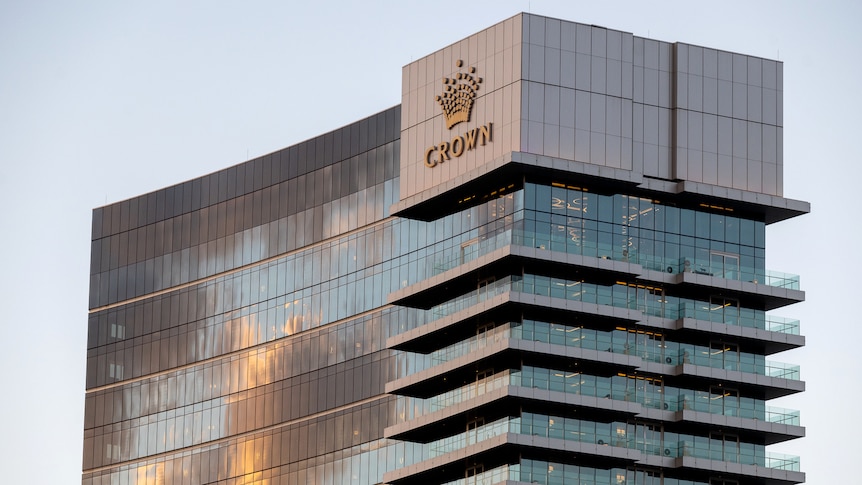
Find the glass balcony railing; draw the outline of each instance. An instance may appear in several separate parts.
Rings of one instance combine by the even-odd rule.
[[[800,335],[800,324],[799,320],[769,315],[762,311],[728,306],[688,300],[682,300],[677,307],[677,318],[688,318],[750,328],[772,331],[780,333],[796,335]]]
[[[662,477],[658,473],[647,470],[636,470],[629,468],[615,468],[607,469],[544,461],[523,459],[518,463],[505,465],[464,478],[445,483],[444,485],[493,485],[510,481],[520,482],[541,485],[565,485],[569,484],[590,485],[630,484],[634,485],[663,483],[665,485],[710,485],[706,482]]]
[[[429,322],[453,314],[471,307],[481,302],[512,290],[512,279],[518,277],[507,277],[492,282],[472,292],[460,296],[431,308],[428,312],[430,313]]]
[[[485,235],[447,249],[437,254],[433,255],[433,270],[432,275],[442,273],[506,246],[512,244],[512,230],[506,230],[492,235]]]
[[[519,417],[507,417],[487,424],[475,423],[475,428],[468,428],[465,432],[429,443],[422,447],[423,460],[437,457],[507,433],[511,433],[629,449],[634,449],[646,454],[670,457],[688,456],[724,462],[758,466],[793,471],[799,471],[799,457],[766,453],[764,446],[736,441],[732,436],[721,438],[672,433],[662,433],[648,426],[621,422],[602,423],[569,418],[528,413],[524,413]]]
[[[665,257],[633,250],[627,245],[614,245],[595,241],[602,240],[614,240],[615,235],[608,233],[599,238],[600,231],[585,230],[579,231],[577,237],[566,237],[566,233],[557,231],[551,234],[543,234],[539,232],[517,229],[512,236],[512,243],[519,245],[639,264],[646,269],[664,272],[675,273],[687,272],[734,280],[751,282],[789,289],[799,290],[800,282],[798,275],[769,271],[740,263],[740,256],[701,248],[690,248],[693,254],[688,257]],[[682,249],[678,244],[671,249],[679,255]],[[668,242],[663,246],[668,250]]]
[[[800,426],[800,412],[797,410],[793,410],[770,406],[766,408],[766,422],[795,426]]]
[[[657,484],[662,480],[658,474],[652,471],[617,468],[606,469],[544,461],[522,459],[519,463],[508,464],[467,477],[445,483],[444,485],[493,485],[510,481],[542,485],[565,485],[569,484],[590,485],[630,484],[634,485]],[[686,480],[682,481],[665,477],[662,483],[666,485],[708,485],[707,483]]]
[[[800,325],[798,320],[768,315],[763,311],[740,307],[735,301],[725,300],[718,302],[700,301],[664,295],[661,288],[629,287],[622,285],[603,286],[574,280],[565,280],[543,276],[526,275],[507,277],[487,284],[472,292],[441,304],[431,309],[428,317],[432,320],[446,316],[474,305],[479,302],[507,291],[518,291],[571,300],[608,305],[616,307],[636,309],[648,315],[674,319],[688,318],[796,335],[800,334]],[[488,240],[489,247],[502,247],[507,238],[505,233]]]
[[[485,234],[466,241],[452,239],[427,258],[432,264],[430,275],[439,274],[510,244],[538,248],[639,264],[646,269],[672,273],[690,273],[707,275],[732,280],[752,282],[769,286],[796,290],[800,290],[800,277],[796,275],[740,265],[739,256],[702,249],[693,249],[694,254],[688,257],[664,257],[605,244],[585,241],[576,242],[566,238],[554,243],[560,237],[544,238],[534,231],[527,231],[510,225],[504,228],[493,230],[486,227]]]
[[[469,477],[456,480],[444,483],[443,485],[492,485],[504,483],[510,480],[519,481],[521,476],[519,463],[518,464],[506,465],[478,473]]]
[[[798,365],[769,361],[762,355],[738,351],[736,345],[718,344],[707,347],[668,341],[656,333],[636,332],[621,328],[610,331],[602,331],[580,327],[527,320],[522,323],[505,324],[488,330],[488,335],[480,335],[433,352],[420,361],[413,362],[413,372],[465,355],[482,347],[488,343],[488,336],[498,340],[502,338],[513,338],[636,356],[646,361],[674,365],[687,364],[791,380],[800,380],[800,369]],[[464,304],[464,309],[477,301],[480,295],[472,294],[452,306]],[[493,294],[501,293],[506,284],[488,290]]]
[[[634,484],[661,483],[665,485],[708,485],[708,482],[696,481],[666,477],[660,478],[655,472],[620,468],[606,469],[544,461],[522,459],[520,463],[508,464],[467,477],[445,483],[444,485],[493,485],[513,481],[541,485],[563,485],[575,483],[585,485]],[[766,456],[767,468],[780,469],[798,467],[798,458],[777,454],[770,454]]]
[[[751,419],[796,426],[800,424],[798,411],[766,406],[763,400],[741,397],[734,391],[723,389],[718,392],[697,391],[662,385],[660,380],[640,378],[635,376],[621,375],[609,377],[600,377],[574,372],[526,366],[521,370],[505,371],[444,393],[425,399],[406,397],[399,397],[397,404],[398,412],[402,422],[411,420],[469,400],[511,385],[621,401],[639,403],[645,407],[672,411],[689,410],[712,414]]]
[[[710,347],[665,342],[671,349],[665,358],[666,363],[674,365],[683,364],[689,364],[719,369],[793,380],[800,380],[800,367],[796,365],[770,361],[766,361],[762,355],[736,351],[735,346],[723,345],[718,345]]]
[[[519,467],[512,472],[510,479],[526,483],[542,485],[565,485],[569,484],[588,485],[619,485],[623,484],[634,485],[656,485],[660,483],[664,485],[710,485],[706,482],[696,481],[661,476],[661,472],[640,469],[624,468],[614,468],[606,469],[543,461],[522,459],[520,463],[509,467]],[[469,485],[470,481],[464,484]]]
[[[528,274],[510,277],[513,291],[520,291],[526,293],[610,306],[637,310],[647,315],[663,318],[676,319],[687,317],[731,325],[739,325],[785,332],[798,335],[799,329],[798,321],[768,316],[762,311],[744,308],[729,300],[714,302],[701,301],[666,295],[661,288],[620,283],[613,285],[599,285],[576,280],[571,280]]]

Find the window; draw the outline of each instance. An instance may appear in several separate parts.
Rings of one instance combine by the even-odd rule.
[[[739,315],[739,304],[738,300],[721,297],[711,297],[710,300],[709,313],[710,311],[709,321],[719,323],[724,323],[730,325],[738,325]]]
[[[712,342],[710,346],[710,356],[711,366],[728,370],[739,370],[740,355],[739,352],[738,345],[721,342]]]
[[[125,325],[112,323],[110,326],[110,335],[112,338],[121,339],[125,338]]]
[[[739,262],[740,258],[738,254],[734,254],[715,251],[710,251],[710,267],[709,271],[712,275],[717,277],[736,280],[740,280],[740,266]]]
[[[484,465],[481,463],[475,464],[467,468],[465,472],[465,476],[467,479],[464,483],[471,485],[475,484],[484,483],[476,479],[477,476],[484,472]]]
[[[110,378],[117,380],[123,379],[123,369],[124,369],[122,364],[114,363],[109,363],[108,368],[108,373]]]

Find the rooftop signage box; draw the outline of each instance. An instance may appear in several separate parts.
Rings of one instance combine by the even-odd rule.
[[[403,200],[456,183],[515,151],[631,172],[635,175],[782,196],[782,102],[783,79],[781,62],[679,43],[663,42],[609,29],[521,13],[403,67],[402,93],[400,195]]]

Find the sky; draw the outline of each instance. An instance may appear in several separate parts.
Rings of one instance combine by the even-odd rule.
[[[857,298],[852,281],[862,267],[853,255],[862,230],[841,214],[861,204],[849,202],[859,180],[862,100],[860,59],[862,2],[742,1],[450,1],[276,2],[258,1],[0,1],[0,309],[0,466],[3,483],[79,484],[81,474],[91,209],[206,174],[311,138],[400,103],[402,66],[522,11],[616,29],[664,41],[679,41],[779,60],[784,63],[784,197],[811,202],[811,213],[767,228],[767,268],[800,275],[807,301],[773,313],[800,319],[807,346],[771,358],[801,365],[806,392],[770,404],[800,410],[807,437],[769,449],[800,456],[808,484],[844,483],[862,450],[856,406],[862,395],[852,369],[862,363],[860,317],[848,305]]]

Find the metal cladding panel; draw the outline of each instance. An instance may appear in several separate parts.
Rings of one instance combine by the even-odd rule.
[[[658,179],[695,182],[782,197],[782,168],[782,66],[780,62],[679,43],[640,38],[625,32],[527,14],[520,14],[403,67],[400,197],[402,201],[453,181],[514,151],[518,151],[623,170]],[[488,139],[479,139],[476,131],[485,127]],[[475,79],[474,90],[460,88]]]
[[[402,200],[454,179],[509,152],[520,150],[522,55],[522,15],[518,15],[403,67],[404,84],[402,100],[400,194]]]

